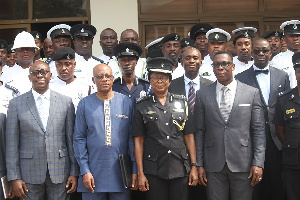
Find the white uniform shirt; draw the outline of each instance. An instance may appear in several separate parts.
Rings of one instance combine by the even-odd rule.
[[[0,77],[0,81],[4,82],[2,83],[4,84],[12,80],[13,79],[14,71],[14,70],[18,68],[14,68],[15,67],[18,65],[16,64],[12,67],[6,66],[8,65],[3,66],[2,71],[2,73]]]
[[[178,62],[178,66],[177,67],[172,73],[172,80],[173,80],[180,77],[185,74],[185,72],[183,66],[182,67],[181,63]]]
[[[11,90],[7,88],[3,85],[1,86],[0,87],[0,113],[4,113],[7,114],[8,104],[9,106],[9,101],[14,97],[14,93],[13,90]]]
[[[76,109],[80,100],[87,96],[88,96],[89,88],[89,86],[84,83],[81,82],[77,79],[76,79],[72,82],[68,84],[66,84],[66,82],[58,78],[57,77],[54,81],[50,82],[49,88],[61,94],[69,97],[73,99],[72,100],[76,111]]]
[[[273,57],[272,61],[270,61],[270,66],[277,68],[286,72],[289,76],[290,83],[290,87],[293,88],[297,86],[297,83],[294,68],[293,69],[292,57],[294,54],[294,52],[287,50],[286,52],[282,52]]]
[[[213,71],[212,62],[213,64],[213,62],[210,57],[209,54],[206,56],[205,56],[202,62],[202,66],[201,66],[199,71],[201,76],[204,76],[202,77],[210,80],[214,82],[217,80],[217,79]]]
[[[265,101],[266,105],[268,105],[269,98],[270,92],[270,72],[268,74],[262,73],[261,73],[257,75],[256,76],[257,81],[261,90],[263,97]],[[254,65],[253,66],[254,70],[263,70],[261,69],[260,69]],[[269,70],[269,65],[263,69],[264,70]]]
[[[248,69],[252,66],[254,62],[253,60],[249,61],[248,62],[248,63],[241,62],[238,58],[238,56],[236,56],[233,58],[233,62],[235,65],[235,70],[233,71],[233,75],[236,75]]]
[[[104,61],[105,64],[107,64],[111,61],[117,58],[114,56],[113,55],[111,59],[109,56],[108,56],[104,54],[99,57],[98,58]]]

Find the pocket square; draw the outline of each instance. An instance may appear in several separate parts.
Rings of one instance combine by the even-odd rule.
[[[239,106],[250,106],[250,104],[239,104]]]

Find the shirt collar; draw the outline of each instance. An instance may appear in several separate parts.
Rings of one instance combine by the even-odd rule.
[[[36,92],[36,91],[32,89],[31,91],[32,91],[33,96],[36,102],[39,97],[40,96],[42,95]],[[50,89],[49,89],[43,94],[47,100],[50,100]]]
[[[261,69],[257,67],[253,64],[254,71],[255,70],[269,70],[269,64],[263,69]]]
[[[233,81],[229,84],[226,86],[225,86],[218,82],[220,81],[217,81],[217,83],[216,87],[217,91],[221,90],[223,86],[224,87],[230,88],[229,89],[230,91],[234,91],[236,87],[237,83],[237,82],[234,78]]]
[[[184,73],[184,79],[185,85],[188,85],[190,81],[194,81],[192,82],[197,85],[200,83],[200,76],[198,76],[200,75],[196,76],[196,78],[192,80],[187,77],[186,76]]]

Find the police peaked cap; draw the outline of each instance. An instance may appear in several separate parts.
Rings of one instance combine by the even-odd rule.
[[[240,38],[247,38],[253,40],[254,36],[254,33],[258,32],[257,31],[257,29],[253,27],[241,27],[243,28],[239,28],[232,31],[233,34],[235,34],[233,41],[233,44],[235,44],[236,40]]]
[[[194,40],[196,40],[197,35],[200,33],[206,33],[210,30],[214,28],[213,26],[207,23],[199,23],[195,25],[191,28],[190,34],[190,38]]]
[[[40,39],[38,40],[43,41],[43,38],[41,34],[37,31],[31,31],[30,33],[34,38],[35,39]]]
[[[219,28],[215,28],[210,30],[206,33],[206,38],[207,38],[209,42],[216,42],[227,43],[230,39],[231,37],[229,33]]]
[[[118,57],[125,56],[133,56],[137,57],[137,59],[141,56],[143,51],[142,50],[141,46],[137,44],[129,42],[123,42],[125,43],[120,43],[116,45],[113,49],[113,52],[114,56]]]
[[[290,34],[288,35],[296,34],[300,34],[300,21],[298,20],[289,20],[291,21],[287,21],[281,24],[280,29],[283,30],[284,30],[284,34]]]
[[[194,45],[194,41],[190,38],[183,38],[182,40],[181,38],[180,44],[181,48],[183,48],[189,46],[193,46]]]
[[[0,39],[0,49],[7,49],[8,51],[8,44],[6,40]]]
[[[168,35],[167,35],[161,40],[161,44],[162,44],[169,41],[176,41],[180,42],[180,36],[176,33],[172,33]]]
[[[75,59],[75,52],[72,48],[68,47],[64,47],[60,49],[54,54],[54,55],[52,59],[55,61],[60,60],[68,60]]]
[[[282,37],[282,32],[278,31],[269,31],[265,32],[262,36],[262,38],[266,39],[271,37],[275,37],[280,38]]]
[[[97,30],[93,25],[85,24],[76,24],[78,25],[74,25],[70,30],[70,32],[73,38],[76,37],[84,36],[85,37],[94,37],[96,34]]]
[[[163,73],[172,74],[173,66],[174,66],[174,62],[171,60],[167,58],[163,57],[158,57],[154,58],[147,60],[147,70],[150,72],[159,72]]]

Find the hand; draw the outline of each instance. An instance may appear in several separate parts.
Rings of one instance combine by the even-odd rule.
[[[137,190],[138,189],[137,178],[137,174],[132,174],[132,185],[130,189],[133,190]]]
[[[189,176],[189,183],[187,183],[191,186],[196,186],[198,182],[198,175],[197,168],[196,166],[192,166]]]
[[[15,196],[16,198],[16,194],[13,187],[11,185],[9,192],[9,199],[13,199]]]
[[[263,175],[263,169],[260,167],[256,166],[252,166],[250,170],[250,174],[248,178],[250,179],[252,177],[251,185],[254,186],[258,184],[262,179]]]
[[[147,179],[143,173],[141,174],[139,174],[138,177],[138,187],[140,191],[144,192],[149,190],[149,184]]]
[[[204,186],[208,186],[207,185],[206,183],[209,181],[207,181],[206,172],[204,168],[205,167],[200,166],[198,169],[199,179],[199,184]]]
[[[88,174],[84,174],[83,177],[83,181],[84,185],[87,189],[93,193],[94,193],[95,184],[94,181],[93,175],[90,173],[86,173]]]
[[[78,177],[74,176],[69,176],[66,186],[67,189],[71,183],[72,184],[71,188],[66,192],[68,193],[72,193],[76,192],[78,183]]]
[[[13,189],[18,197],[23,200],[26,198],[27,198],[27,196],[24,191],[24,189],[27,193],[28,191],[27,187],[24,181],[17,179],[19,180],[14,180],[12,181],[13,185]]]

